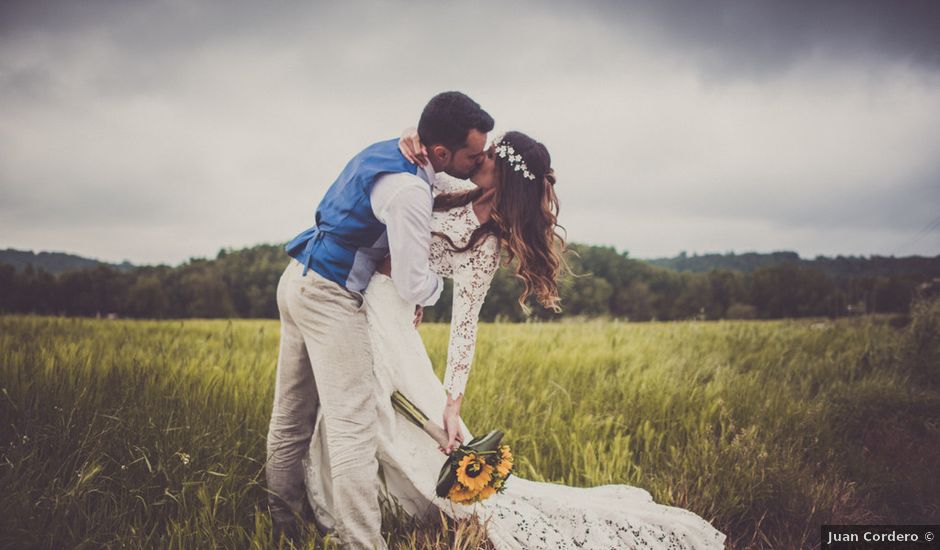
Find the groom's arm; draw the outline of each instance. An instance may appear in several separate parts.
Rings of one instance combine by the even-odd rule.
[[[402,298],[409,302],[424,306],[433,305],[438,299],[443,288],[442,278],[431,271],[428,259],[431,239],[430,228],[433,200],[427,183],[415,176],[405,173],[393,173],[379,176],[370,195],[373,211],[377,218],[386,225],[392,265],[392,280]]]

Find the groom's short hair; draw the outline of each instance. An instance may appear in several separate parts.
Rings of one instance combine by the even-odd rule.
[[[494,120],[479,104],[463,93],[455,91],[441,93],[433,97],[424,108],[418,124],[418,133],[422,143],[427,146],[442,145],[453,151],[464,147],[470,130],[475,129],[486,134],[494,128]]]

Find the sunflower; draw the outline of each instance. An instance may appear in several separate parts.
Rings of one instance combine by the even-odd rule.
[[[509,447],[505,445],[501,445],[499,448],[500,454],[500,459],[496,466],[496,471],[500,477],[505,478],[509,475],[513,467],[512,454]]]
[[[464,486],[459,483],[455,483],[451,488],[447,496],[452,501],[456,503],[469,503],[476,499],[478,495],[478,493],[465,488]]]
[[[457,481],[475,493],[484,487],[488,485],[492,477],[493,467],[486,463],[485,459],[478,454],[470,452],[460,462],[457,469]]]

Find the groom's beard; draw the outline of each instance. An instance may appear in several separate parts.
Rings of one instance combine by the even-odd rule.
[[[446,173],[455,178],[466,180],[470,179],[470,178],[474,176],[479,169],[473,169],[472,171],[466,172],[449,171],[445,170],[445,174]]]

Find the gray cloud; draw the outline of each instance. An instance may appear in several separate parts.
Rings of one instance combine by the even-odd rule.
[[[694,2],[678,0],[620,2],[612,1],[585,4],[583,9],[593,9],[611,24],[620,25],[625,31],[642,35],[652,47],[670,50],[680,47],[685,55],[691,55],[702,72],[717,78],[736,77],[758,77],[786,70],[807,57],[821,55],[846,63],[868,62],[874,59],[891,62],[918,63],[935,70],[940,64],[940,5],[930,0],[905,0],[894,2],[879,0],[793,0],[782,2],[774,0],[720,0],[709,2]]]
[[[549,145],[560,180],[562,219],[575,241],[617,245],[643,257],[689,251],[796,249],[803,253],[894,253],[934,217],[940,197],[940,165],[933,150],[940,139],[940,87],[937,9],[932,2],[624,2],[477,4],[308,3],[288,4],[161,2],[0,2],[0,190],[0,246],[70,250],[106,259],[177,262],[193,255],[212,255],[219,247],[283,241],[310,223],[316,202],[349,157],[367,143],[393,135],[414,122],[426,99],[443,89],[463,89],[494,114],[500,129],[522,129]],[[932,232],[904,252],[937,253],[940,242]]]

